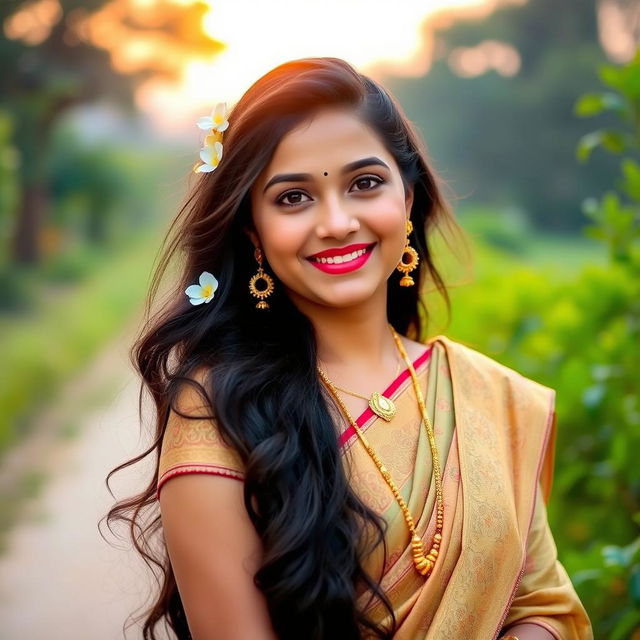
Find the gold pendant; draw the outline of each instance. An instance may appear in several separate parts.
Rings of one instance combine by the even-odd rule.
[[[371,396],[368,403],[374,413],[388,422],[396,415],[396,408],[392,400],[382,395],[378,392],[374,392]]]

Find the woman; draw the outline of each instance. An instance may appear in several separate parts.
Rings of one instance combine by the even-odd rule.
[[[286,63],[257,80],[228,115],[220,108],[198,124],[208,132],[196,172],[203,173],[180,216],[175,234],[154,281],[152,296],[172,254],[181,249],[185,259],[179,288],[136,343],[135,361],[157,407],[157,431],[152,447],[128,465],[151,453],[156,456],[156,472],[145,493],[114,507],[109,518],[129,518],[137,548],[162,569],[162,591],[145,618],[144,638],[153,638],[156,624],[167,620],[178,639],[393,638],[397,640],[516,637],[521,640],[592,639],[590,622],[557,556],[545,513],[553,469],[554,417],[552,391],[443,336],[424,343],[427,314],[418,295],[428,280],[447,295],[431,257],[430,244],[436,225],[454,223],[417,136],[396,102],[378,85],[337,58],[315,58]],[[156,496],[161,512],[147,525],[142,510],[154,508]]]

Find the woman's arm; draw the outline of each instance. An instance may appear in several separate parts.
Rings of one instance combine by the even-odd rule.
[[[217,475],[191,474],[171,478],[164,486],[160,494],[161,515],[165,538],[171,562],[193,640],[277,640],[269,616],[264,596],[254,584],[253,578],[260,565],[262,549],[260,540],[245,509],[243,498],[243,482]]]

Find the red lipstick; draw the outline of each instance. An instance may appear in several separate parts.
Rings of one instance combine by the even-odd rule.
[[[367,262],[376,243],[358,243],[339,248],[333,248],[309,256],[307,259],[314,267],[326,273],[338,275],[350,272],[360,268]]]
[[[342,255],[350,253],[363,249],[373,245],[375,243],[356,243],[344,247],[328,249],[311,255],[306,259],[312,258],[333,257],[337,255]]]

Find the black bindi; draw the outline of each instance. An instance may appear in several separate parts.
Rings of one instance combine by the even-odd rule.
[[[328,172],[325,171],[323,175],[326,176],[328,176]]]

